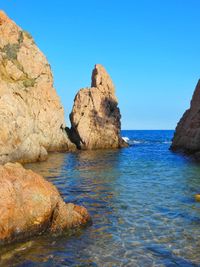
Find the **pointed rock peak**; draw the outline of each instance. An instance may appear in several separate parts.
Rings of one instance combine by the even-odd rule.
[[[196,109],[200,110],[199,109],[200,97],[200,80],[198,80],[198,81],[195,88],[192,98],[191,103],[191,108]]]
[[[0,26],[4,24],[2,23],[5,23],[9,18],[8,17],[3,10],[0,10]]]
[[[70,117],[72,127],[69,133],[72,142],[75,143],[78,149],[93,149],[118,148],[123,147],[128,145],[122,140],[121,135],[121,124],[120,120],[121,118],[120,111],[118,107],[118,102],[114,92],[114,86],[110,77],[103,66],[98,64],[95,67],[92,74],[92,88],[84,88],[79,91],[74,99],[74,103],[72,111]]]
[[[0,28],[0,119],[1,123],[0,138],[0,164],[10,161],[15,161],[28,162],[46,159],[48,150],[64,150],[75,146],[71,143],[62,129],[62,125],[65,125],[64,112],[59,99],[53,87],[53,81],[51,69],[44,55],[35,44],[31,36],[8,17],[6,16],[4,12],[0,11],[0,19],[1,23]],[[14,133],[11,137],[8,133]]]
[[[200,89],[200,79],[199,79],[196,85],[195,90],[195,91]]]
[[[194,93],[196,92],[196,89],[197,91],[200,87],[200,79],[199,79],[196,85]]]
[[[95,87],[99,89],[99,90],[103,92],[107,92],[113,94],[114,94],[115,88],[114,90],[114,85],[111,79],[111,78],[104,67],[100,64],[96,64],[93,70],[92,75],[92,80],[91,87]]]
[[[0,10],[0,49],[1,49],[7,45],[9,45],[9,49],[11,47],[10,45],[19,43],[18,42],[19,36],[21,29],[20,27],[16,25],[16,23],[7,16],[4,11]]]
[[[7,17],[6,13],[2,10],[0,10],[0,17],[2,17],[3,19],[3,17],[7,18]]]
[[[173,139],[171,147],[172,150],[180,150],[187,153],[192,154],[199,160],[200,158],[200,79],[197,83],[191,102],[190,108],[186,111],[177,125],[175,133]]]

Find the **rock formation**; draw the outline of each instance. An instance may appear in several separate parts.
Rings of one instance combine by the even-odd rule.
[[[14,161],[29,162],[44,159],[47,155],[47,151],[52,151],[69,150],[75,147],[68,139],[66,133],[62,129],[62,125],[65,125],[64,118],[64,112],[59,99],[53,86],[53,80],[51,70],[46,58],[38,48],[30,35],[19,27],[11,20],[6,16],[4,12],[0,11],[0,119],[1,123],[0,136],[0,164],[10,161]]]
[[[194,92],[191,102],[190,108],[186,111],[181,119],[178,124],[175,132],[171,147],[172,150],[177,150],[185,152],[191,154],[198,157],[199,159],[200,153],[200,100],[200,81],[198,81],[197,85]]]
[[[104,67],[98,64],[95,67],[92,74],[92,81],[91,88],[85,88],[80,90],[77,94],[75,98],[73,108],[70,117],[72,127],[69,133],[69,136],[71,133],[71,140],[76,144],[78,148],[90,149],[109,148],[117,148],[128,145],[122,140],[120,135],[121,125],[120,121],[121,117],[116,96],[115,95],[115,89],[111,79],[104,68]]]
[[[66,204],[62,199],[55,186],[54,186],[39,175],[30,170],[26,170],[18,163],[8,163],[0,168],[0,244],[9,243],[13,241],[26,238],[46,231],[53,232],[63,231],[65,229],[71,229],[85,224],[90,221],[90,217],[87,211],[84,207],[74,205],[70,203]]]

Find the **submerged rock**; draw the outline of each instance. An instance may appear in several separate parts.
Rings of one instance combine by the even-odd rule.
[[[178,124],[172,141],[171,149],[175,151],[181,151],[190,154],[194,155],[195,158],[200,159],[200,81],[198,81],[197,85],[194,92],[191,102],[190,108],[186,111],[181,119]]]
[[[87,211],[84,207],[78,206],[71,203],[66,204],[62,199],[56,187],[37,174],[30,170],[26,170],[18,163],[8,163],[5,165],[0,167],[0,232],[0,244],[9,243],[13,241],[26,238],[46,231],[53,232],[63,231],[65,229],[71,229],[85,224],[90,221],[90,217]]]
[[[200,194],[195,194],[195,200],[199,202],[200,200]]]
[[[36,45],[31,35],[16,25],[12,20],[8,18],[4,12],[0,11],[0,119],[1,123],[0,138],[0,164],[10,161],[30,162],[45,159],[47,155],[47,151],[60,151],[73,149],[76,147],[69,140],[65,132],[61,129],[61,125],[65,125],[64,116],[64,111],[59,99],[53,86],[53,79],[50,67],[45,57]]]
[[[70,117],[72,127],[68,133],[69,137],[71,136],[71,140],[76,144],[77,148],[91,149],[106,148],[117,148],[127,146],[126,142],[121,138],[120,133],[121,129],[121,125],[120,121],[121,117],[117,99],[115,95],[115,89],[112,81],[110,77],[103,66],[98,64],[95,67],[92,74],[92,81],[91,88],[85,88],[80,90],[77,94],[75,98],[73,108]]]

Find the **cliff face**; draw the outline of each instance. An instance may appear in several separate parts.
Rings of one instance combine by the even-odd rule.
[[[0,118],[1,122],[0,137],[0,165],[10,161],[31,162],[46,159],[48,151],[68,151],[77,148],[91,149],[104,148],[117,148],[127,145],[120,137],[120,130],[121,126],[120,121],[121,116],[119,110],[114,87],[111,79],[102,65],[96,65],[92,75],[92,88],[81,89],[75,97],[73,109],[70,117],[72,125],[71,129],[65,132],[64,110],[53,86],[53,79],[50,67],[45,57],[35,44],[30,34],[24,31],[6,16],[4,12],[0,11]]]
[[[80,90],[75,97],[72,111],[70,115],[70,118],[72,126],[71,132],[72,138],[76,144],[78,148],[90,149],[107,148],[118,148],[127,145],[120,136],[121,125],[120,121],[121,117],[116,96],[115,95],[115,89],[111,79],[104,68],[104,67],[98,64],[95,67],[92,74],[92,81],[91,88],[85,88]]]
[[[171,147],[172,150],[179,150],[188,153],[197,155],[200,150],[200,82],[199,80],[195,89],[191,102],[190,108],[186,111],[181,119],[178,124],[175,132]]]
[[[10,161],[17,161],[26,162],[40,160],[44,159],[47,155],[47,151],[64,150],[69,150],[75,147],[69,140],[63,131],[61,125],[65,125],[64,118],[64,112],[59,99],[53,86],[53,80],[51,70],[46,58],[38,48],[30,35],[19,27],[0,10],[0,119],[1,123],[0,132],[0,164]]]

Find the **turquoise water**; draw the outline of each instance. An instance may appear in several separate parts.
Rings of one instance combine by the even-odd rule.
[[[41,174],[57,186],[65,200],[86,206],[93,219],[93,225],[70,236],[66,234],[58,237],[46,236],[38,237],[28,242],[12,246],[3,249],[1,265],[7,266],[120,266],[200,266],[200,203],[194,202],[194,194],[200,192],[200,165],[187,158],[169,151],[170,141],[173,135],[173,131],[123,131],[122,135],[129,138],[131,146],[120,150],[88,151],[80,151],[76,153],[58,154],[51,154],[47,162],[32,164],[26,166]]]

